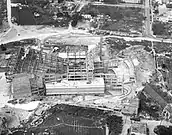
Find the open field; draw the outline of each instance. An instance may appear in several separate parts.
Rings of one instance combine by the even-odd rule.
[[[167,23],[163,22],[155,21],[153,24],[152,28],[153,32],[153,34],[157,36],[158,37],[166,38],[170,38],[170,37],[172,33],[172,29],[171,31],[172,25],[172,23],[170,22],[165,22]]]
[[[89,14],[98,19],[94,22],[93,21],[93,25],[95,25],[94,23],[101,23],[100,24],[99,29],[106,30],[124,32],[129,32],[138,33],[142,33],[142,29],[144,17],[143,12],[144,10],[140,8],[124,7],[115,7],[99,5],[91,5],[87,7],[84,8],[82,12],[84,14]],[[98,17],[101,15],[102,15],[102,17]],[[99,20],[99,22],[97,21]]]

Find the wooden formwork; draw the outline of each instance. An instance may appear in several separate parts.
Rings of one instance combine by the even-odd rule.
[[[39,52],[33,49],[29,49],[28,54],[25,55],[25,52],[23,47],[20,47],[18,53],[16,54],[17,53],[12,54],[12,55],[8,62],[8,66],[11,68],[7,71],[7,73],[9,72],[13,74],[26,73],[34,73],[36,69],[36,65],[37,65],[39,61],[38,62],[39,56]]]
[[[60,74],[50,73],[46,73],[45,76],[44,81],[45,79],[45,83],[55,82],[59,82],[64,79],[67,79],[67,74]]]
[[[38,67],[41,69],[45,71],[45,70],[49,73],[63,73],[67,72],[65,70],[65,66],[64,68],[65,63],[64,60],[56,55],[43,53],[42,56],[42,64],[41,66],[43,67]]]

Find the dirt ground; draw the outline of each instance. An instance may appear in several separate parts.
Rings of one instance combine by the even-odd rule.
[[[0,108],[4,106],[10,98],[9,94],[10,88],[10,84],[6,82],[5,72],[1,72],[0,75],[0,84],[1,88],[0,93]]]

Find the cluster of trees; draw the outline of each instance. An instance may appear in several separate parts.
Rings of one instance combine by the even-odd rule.
[[[68,115],[73,115],[71,116],[79,117],[90,118],[95,120],[98,119],[102,119],[101,122],[105,124],[106,122],[109,129],[110,134],[109,132],[109,134],[113,135],[117,135],[121,134],[123,126],[123,121],[121,116],[111,115],[110,115],[111,113],[107,111],[108,112],[93,108],[88,108],[75,106],[62,104],[57,105],[59,104],[56,105],[49,110],[48,112],[53,114],[54,113],[58,115],[59,111],[60,113],[62,112]]]
[[[158,135],[172,135],[172,126],[167,127],[163,125],[158,125],[158,126],[154,128],[154,132]]]
[[[170,53],[172,52],[172,47],[171,43],[159,42],[154,42],[154,48],[157,53],[171,52]]]
[[[107,124],[109,128],[109,134],[112,135],[117,135],[121,134],[123,126],[123,122],[122,117],[117,116],[115,115],[111,115],[113,116],[109,116],[107,119]]]
[[[136,45],[141,45],[145,47],[144,50],[147,50],[145,51],[151,52],[152,51],[151,46],[152,46],[150,41],[144,40],[140,41],[142,42],[138,41],[129,41],[127,42],[133,46]]]
[[[22,25],[53,25],[56,27],[68,27],[70,21],[73,27],[75,27],[76,26],[78,21],[82,20],[82,17],[80,13],[75,12],[71,13],[74,9],[76,6],[73,2],[72,7],[72,9],[70,5],[70,9],[67,4],[63,2],[65,1],[63,0],[58,0],[58,3],[54,4],[51,4],[56,1],[54,0],[33,0],[35,1],[31,0],[24,1],[26,0],[20,0],[22,1],[18,1],[22,4],[28,5],[28,7],[26,7],[20,6],[23,8],[12,8],[12,15],[14,19],[15,23]],[[23,21],[27,19],[26,18],[23,16],[28,16],[27,18],[29,20],[25,21]]]
[[[102,110],[94,108],[90,108],[82,107],[75,106],[63,104],[58,104],[56,105],[49,110],[48,111],[48,112],[53,113],[57,113],[58,111],[62,112],[61,111],[69,115],[76,116],[83,116],[87,118],[104,118],[108,116],[108,112],[106,112]]]
[[[0,2],[0,27],[3,23],[4,22],[2,21],[7,19],[7,10],[6,1],[2,0]]]
[[[153,34],[155,35],[168,36],[171,34],[171,33],[168,28],[168,25],[166,23],[160,22],[155,22],[152,26]]]
[[[107,42],[105,43],[109,45],[109,50],[112,56],[115,54],[119,53],[120,51],[125,49],[129,46],[126,45],[126,41],[124,39],[112,38],[106,38],[105,42]]]
[[[106,4],[118,4],[122,2],[122,0],[104,0],[102,1]]]
[[[7,135],[8,132],[7,127],[7,118],[2,116],[0,116],[0,135]]]
[[[140,100],[139,108],[139,112],[140,114],[144,113],[148,114],[151,118],[155,119],[159,119],[160,117],[160,113],[161,107],[149,97],[148,96],[147,94],[146,96],[144,92],[140,92],[139,94],[138,92],[138,96]]]

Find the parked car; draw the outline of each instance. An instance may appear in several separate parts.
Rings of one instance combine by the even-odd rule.
[[[138,116],[132,116],[131,115],[130,120],[136,121],[140,121],[140,117]]]
[[[19,104],[20,104],[24,103],[26,100],[27,99],[20,99],[18,100]]]
[[[9,100],[8,103],[15,104],[19,103],[18,102],[17,99],[12,99],[14,100]]]

